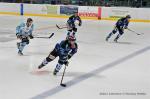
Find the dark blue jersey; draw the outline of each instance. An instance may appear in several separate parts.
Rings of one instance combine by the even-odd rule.
[[[61,42],[56,44],[55,49],[57,52],[59,56],[65,56],[69,55],[72,56],[76,53],[78,48],[77,43],[75,43],[75,47],[72,47],[70,43],[69,44],[68,40],[65,40],[61,41]]]
[[[75,24],[75,21],[78,20],[79,21],[79,25],[83,24],[82,23],[81,18],[78,16],[72,15],[72,17],[71,15],[67,21],[68,24]]]
[[[126,18],[122,18],[118,20],[116,24],[117,27],[123,28],[127,28],[129,23],[128,19]]]

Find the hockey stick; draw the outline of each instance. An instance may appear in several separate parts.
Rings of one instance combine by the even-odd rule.
[[[46,38],[50,39],[54,34],[55,33],[50,33],[52,34],[48,37],[43,37],[37,36],[39,37],[33,37],[36,38]]]
[[[56,27],[59,29],[63,29],[68,27],[66,26],[61,27],[56,24]]]
[[[66,68],[67,65],[68,67],[68,64],[66,64],[64,69],[63,74],[61,79],[60,86],[65,87],[66,87],[66,84],[63,83],[63,79],[65,74]]]
[[[128,30],[138,35],[141,35],[145,33],[138,33],[128,28],[127,27]]]
[[[44,30],[52,28],[55,28],[57,26],[49,26],[45,27],[42,27],[35,30],[34,31]]]

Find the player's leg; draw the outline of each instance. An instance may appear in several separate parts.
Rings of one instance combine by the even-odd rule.
[[[72,24],[68,22],[67,21],[66,27],[67,25],[67,32],[68,30],[67,36],[70,35],[71,31],[72,33]]]
[[[54,75],[56,75],[62,67],[63,64],[59,63],[58,63],[55,68],[53,74]]]
[[[119,39],[121,35],[123,35],[124,32],[122,28],[118,28],[119,33],[114,40],[116,42],[118,42],[118,38]]]
[[[74,37],[77,31],[77,28],[75,27],[73,27],[73,35]]]
[[[16,35],[18,42],[17,43],[17,47],[19,51],[20,44],[22,41],[22,37],[18,32]]]
[[[67,58],[67,54],[66,56],[62,56],[62,58],[60,55],[58,62],[58,63],[55,68],[53,74],[56,75],[62,67],[62,65],[66,63]]]
[[[111,33],[110,32],[106,38],[106,41],[108,41],[111,36],[116,33],[118,29],[117,28],[116,26]]]
[[[19,43],[17,43],[18,49],[19,49],[18,52],[19,55],[23,55],[22,50],[23,52],[24,47],[29,44],[29,39],[27,38],[22,38],[22,41]]]
[[[46,60],[45,58],[42,63],[38,66],[38,69],[40,69],[46,65],[50,62],[52,61],[58,56],[56,50],[55,49],[51,52],[50,53],[48,56],[47,58],[46,56]]]

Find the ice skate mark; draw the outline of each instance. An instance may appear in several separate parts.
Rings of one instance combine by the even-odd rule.
[[[142,49],[132,53],[133,54],[130,54],[117,60],[102,66],[101,66],[98,68],[88,73],[82,75],[71,80],[67,82],[64,83],[68,86],[65,88],[61,87],[58,85],[59,86],[52,88],[54,89],[51,89],[39,94],[39,95],[33,97],[30,99],[46,99],[51,96],[56,94],[66,89],[67,88],[68,88],[81,82],[90,78],[91,77],[92,77],[97,74],[102,72],[115,66],[124,62],[137,56],[149,50],[150,50],[150,46],[146,47]]]

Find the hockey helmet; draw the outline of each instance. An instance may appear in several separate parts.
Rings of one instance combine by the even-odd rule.
[[[132,17],[129,15],[125,15],[127,16],[125,17],[130,19]]]
[[[33,21],[32,18],[27,18],[27,22],[29,22]]]

